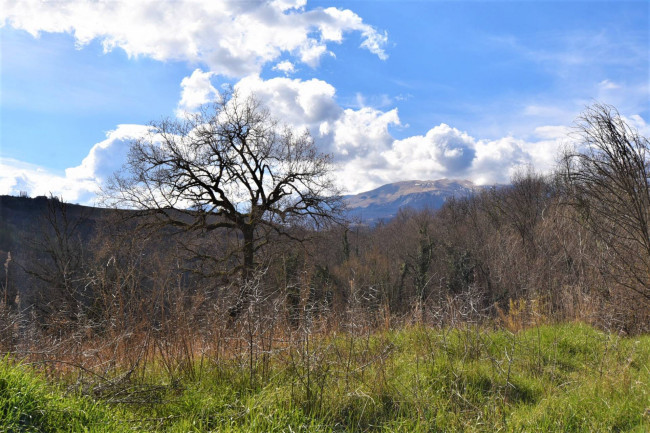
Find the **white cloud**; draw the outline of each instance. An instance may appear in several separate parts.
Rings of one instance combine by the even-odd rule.
[[[276,65],[273,68],[273,70],[281,71],[282,72],[286,75],[293,74],[296,70],[294,64],[289,61],[284,61],[280,62]]]
[[[235,89],[243,96],[253,93],[267,106],[273,116],[295,128],[309,128],[320,149],[333,155],[337,164],[336,177],[346,192],[355,193],[392,182],[415,179],[464,178],[483,184],[506,183],[517,168],[524,165],[530,165],[543,172],[552,170],[561,145],[566,142],[570,127],[565,125],[539,126],[523,137],[509,136],[493,139],[478,138],[445,123],[432,127],[425,134],[396,139],[389,128],[402,125],[396,108],[384,110],[366,106],[354,109],[341,107],[336,100],[336,89],[327,82],[316,79],[305,80],[282,77],[265,80],[254,74],[244,78],[235,85]],[[31,195],[53,193],[63,195],[66,200],[90,202],[100,183],[121,166],[126,156],[129,141],[145,133],[148,127],[137,125],[120,125],[116,130],[109,133],[106,140],[96,144],[79,166],[66,170],[64,175],[56,175],[25,164],[1,161],[0,186],[2,192],[28,191]],[[209,82],[209,73],[197,70],[184,81],[183,104],[188,106],[216,95]],[[640,116],[630,116],[629,121],[643,131],[649,128]]]
[[[479,140],[475,145],[476,157],[472,164],[471,171],[469,178],[479,184],[507,183],[515,170],[522,166],[530,164],[537,168],[538,166],[533,159],[530,149],[535,146],[535,143],[530,143],[510,137],[507,137],[496,140]]]
[[[262,66],[277,59],[284,53],[291,54],[310,66],[316,66],[323,55],[330,54],[328,43],[342,43],[344,33],[359,32],[362,38],[361,46],[383,59],[387,58],[384,48],[387,42],[387,36],[366,23],[353,11],[334,8],[305,10],[305,0],[277,0],[270,2],[243,2],[236,0],[182,0],[173,2],[149,0],[132,2],[123,0],[99,2],[89,0],[45,2],[34,0],[10,1],[4,0],[0,9],[0,25],[9,25],[37,36],[42,32],[71,33],[80,47],[96,39],[101,41],[106,52],[120,47],[130,56],[146,56],[159,60],[178,60],[205,64],[211,72],[232,77],[237,77],[259,72]]]
[[[270,111],[274,117],[296,128],[318,128],[321,123],[338,119],[343,111],[335,101],[336,88],[323,80],[315,79],[306,80],[285,78],[276,78],[264,80],[257,75],[251,75],[242,79],[233,88],[243,96],[253,93]]]
[[[185,77],[181,82],[181,99],[178,105],[177,114],[181,115],[185,112],[193,112],[202,105],[214,99],[218,94],[217,90],[211,84],[210,80],[214,73],[210,72],[204,72],[200,69],[195,69],[190,77]]]
[[[351,193],[370,189],[386,183],[412,179],[467,178],[479,183],[505,183],[518,166],[530,164],[543,171],[552,169],[559,147],[567,132],[566,126],[552,126],[538,127],[526,140],[509,137],[492,140],[477,139],[462,131],[445,124],[436,125],[423,135],[417,135],[397,140],[392,135],[389,127],[401,125],[397,109],[383,111],[366,105],[357,109],[343,108],[336,102],[336,89],[326,82],[318,79],[305,80],[285,78],[262,79],[256,74],[241,79],[234,88],[243,96],[253,93],[267,106],[274,117],[296,129],[309,128],[320,149],[333,155],[337,164],[336,175],[343,189]],[[106,140],[96,144],[79,166],[67,169],[64,176],[56,175],[31,167],[3,171],[0,180],[1,191],[16,193],[21,190],[27,190],[31,195],[53,193],[64,196],[65,200],[89,202],[101,183],[116,170],[120,168],[126,157],[129,141],[146,133],[147,127],[139,125],[122,125],[109,133]],[[209,79],[211,74],[197,70],[183,81],[183,96],[181,106],[192,107],[216,95]]]
[[[361,47],[386,60],[387,35],[368,25],[355,12],[331,7],[306,10],[306,0],[276,0],[264,2],[241,2],[237,0],[183,0],[176,2],[141,1],[129,2],[59,1],[54,3],[27,0],[19,2],[4,2],[0,14],[0,22],[25,30],[36,36],[41,32],[65,32],[73,34],[79,47],[99,39],[107,52],[120,47],[130,56],[147,56],[160,60],[181,60],[203,65],[181,81],[181,95],[177,112],[180,117],[219,96],[211,81],[215,75],[243,77],[234,88],[243,95],[253,93],[268,107],[274,117],[296,128],[308,128],[323,151],[332,153],[338,165],[337,177],[348,192],[356,192],[399,180],[465,177],[482,183],[507,181],[513,167],[528,163],[548,167],[563,130],[547,127],[536,130],[528,141],[507,137],[489,141],[479,139],[445,124],[432,127],[427,133],[396,140],[389,128],[402,125],[396,108],[390,109],[394,99],[386,95],[358,97],[355,108],[344,108],[336,101],[336,88],[320,79],[305,80],[282,77],[264,80],[258,75],[263,65],[276,63],[273,69],[288,75],[296,72],[295,60],[316,67],[323,56],[332,55],[329,45],[342,43],[346,33],[356,32],[361,35]],[[79,166],[67,169],[64,174],[56,174],[15,161],[4,160],[0,183],[3,193],[25,190],[32,195],[52,193],[62,195],[66,200],[89,202],[100,186],[125,160],[129,141],[147,131],[142,125],[120,125],[102,142],[95,144]],[[524,110],[525,116],[559,118],[566,113],[549,105],[530,105]]]
[[[411,136],[400,140],[393,140],[388,150],[381,152],[381,159],[372,158],[372,164],[362,158],[355,158],[344,162],[340,169],[342,178],[351,192],[358,192],[376,187],[383,184],[402,180],[452,178],[465,178],[480,184],[507,183],[516,170],[522,166],[531,165],[541,172],[547,172],[553,169],[560,148],[565,139],[564,135],[560,135],[561,127],[542,127],[540,135],[531,140],[525,140],[509,137],[493,140],[477,139],[464,132],[445,124],[441,124],[432,128],[424,135]]]
[[[8,158],[0,158],[0,194],[10,194],[15,195],[24,192],[31,196],[47,196],[51,194],[60,197],[67,201],[86,203],[90,204],[98,190],[98,185],[95,181],[86,179],[75,179],[53,172],[42,167]]]
[[[382,151],[390,147],[393,139],[388,130],[389,125],[400,125],[397,109],[384,112],[368,107],[364,107],[358,110],[346,109],[341,117],[333,125],[333,142],[334,150],[343,158],[347,156],[362,156]]]
[[[409,171],[415,170],[419,172],[431,170],[442,173],[456,173],[460,175],[470,167],[475,156],[474,145],[474,139],[467,134],[445,124],[441,124],[429,130],[425,136],[415,136],[402,140],[395,141],[392,150],[386,154],[388,160],[399,161],[400,166],[404,160],[413,160],[412,166]]]
[[[118,125],[117,129],[108,133],[106,140],[94,145],[79,166],[66,169],[64,174],[55,173],[45,168],[8,158],[0,158],[0,194],[17,194],[23,191],[32,196],[55,194],[67,201],[92,205],[101,186],[111,175],[121,167],[126,158],[130,141],[147,133],[148,127],[141,125]]]
[[[353,12],[349,10],[343,10],[331,7],[323,11],[332,21],[324,20],[318,25],[325,39],[340,43],[342,40],[342,32],[346,29],[355,30],[361,32],[363,39],[361,47],[365,48],[383,60],[388,59],[383,47],[388,43],[388,38],[386,33],[379,33],[373,28],[363,23],[361,18]]]
[[[336,89],[325,81],[314,79],[307,80],[283,78],[264,80],[255,74],[240,80],[234,88],[243,95],[254,94],[267,106],[274,117],[298,129],[308,128],[323,150],[332,153],[339,160],[350,159],[360,154],[369,157],[370,153],[383,151],[390,147],[393,139],[388,130],[389,125],[399,125],[399,117],[396,109],[385,112],[369,107],[362,107],[356,110],[342,108],[335,100]]]
[[[283,78],[264,80],[255,74],[241,80],[234,88],[245,94],[254,93],[267,105],[274,116],[294,127],[309,129],[322,150],[333,154],[338,165],[336,177],[347,192],[358,192],[399,180],[434,179],[445,177],[467,178],[479,183],[506,183],[518,167],[530,164],[542,171],[552,170],[559,150],[570,128],[566,126],[545,126],[537,128],[524,139],[510,136],[491,140],[479,139],[446,124],[435,126],[423,135],[415,135],[397,141],[390,132],[390,127],[402,125],[396,109],[382,110],[366,106],[355,109],[343,109],[336,101],[336,88],[321,80],[306,80]],[[358,98],[357,104],[365,105],[365,98]]]
[[[282,11],[293,9],[299,9],[303,8],[306,4],[308,0],[273,0],[271,3],[273,6]]]
[[[619,89],[621,86],[618,84],[611,81],[607,79],[606,79],[598,83],[599,88],[603,90],[610,90]]]
[[[320,123],[331,128],[324,136],[313,132],[321,146],[337,146],[348,151],[337,155],[336,177],[346,192],[353,193],[371,189],[380,185],[401,180],[451,178],[466,178],[481,184],[506,183],[517,167],[530,164],[542,171],[551,169],[562,139],[544,139],[537,141],[526,141],[510,137],[494,140],[478,140],[463,132],[444,124],[434,127],[424,135],[395,140],[387,130],[388,125],[399,122],[395,109],[384,113],[370,109],[340,111],[339,118],[332,122]],[[109,133],[106,140],[96,144],[78,166],[66,169],[64,174],[57,174],[40,167],[13,160],[0,158],[0,194],[16,194],[24,190],[32,196],[54,194],[72,202],[93,204],[100,187],[125,161],[130,141],[146,133],[148,127],[140,125],[120,125],[116,130]]]
[[[627,123],[635,129],[639,133],[645,137],[650,137],[650,124],[645,121],[642,117],[637,114],[632,115],[628,117],[623,116]]]
[[[149,127],[142,125],[123,124],[118,126],[115,130],[108,132],[105,140],[94,145],[91,149],[88,155],[84,158],[79,166],[66,169],[66,178],[75,179],[81,181],[91,181],[101,183],[108,179],[115,171],[119,170],[126,159],[129,150],[130,142],[147,134]]]

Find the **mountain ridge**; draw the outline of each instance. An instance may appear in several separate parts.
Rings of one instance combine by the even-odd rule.
[[[367,223],[373,223],[394,218],[401,208],[426,209],[439,209],[449,198],[469,196],[483,187],[475,184],[471,181],[464,179],[452,179],[445,178],[434,180],[413,180],[390,183],[371,190],[352,195],[347,195],[343,197],[347,204],[349,215]]]

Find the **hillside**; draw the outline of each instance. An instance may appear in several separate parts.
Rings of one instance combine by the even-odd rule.
[[[471,194],[480,187],[467,180],[440,179],[431,181],[405,181],[384,185],[376,189],[345,197],[349,210],[349,216],[370,223],[389,220],[395,216],[401,208],[426,209],[438,209],[451,197],[463,197]],[[20,233],[33,232],[41,223],[48,210],[48,198],[44,196],[33,198],[8,196],[0,196],[0,251],[11,251],[19,248],[18,238]],[[95,221],[107,213],[107,209],[96,208],[66,203],[67,215],[73,220],[81,217],[87,221],[87,229]]]
[[[24,235],[29,233],[33,234],[40,229],[48,212],[48,204],[54,203],[45,196],[41,196],[33,198],[2,195],[0,199],[0,251],[15,251],[20,249]],[[82,235],[86,235],[91,232],[95,221],[108,210],[66,203],[65,206],[67,218],[71,221],[81,221],[80,227]]]

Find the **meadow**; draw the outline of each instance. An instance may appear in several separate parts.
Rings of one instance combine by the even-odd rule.
[[[123,432],[130,431],[171,432],[456,432],[529,432],[642,432],[650,430],[650,335],[626,337],[598,330],[583,323],[540,325],[516,332],[468,324],[454,327],[435,327],[413,324],[396,329],[322,334],[304,330],[287,342],[275,344],[269,351],[235,353],[217,360],[206,355],[170,370],[163,359],[151,359],[135,372],[118,370],[109,378],[75,368],[49,370],[43,363],[21,363],[7,356],[0,365],[0,432]]]

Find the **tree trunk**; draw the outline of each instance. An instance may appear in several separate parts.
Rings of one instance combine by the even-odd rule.
[[[239,295],[234,305],[229,310],[229,314],[232,319],[236,319],[247,306],[250,301],[251,289],[251,280],[253,279],[255,270],[254,261],[254,254],[255,250],[254,240],[255,226],[252,224],[246,224],[241,227],[244,243],[242,251],[243,256],[243,260],[241,272],[241,285],[239,289]]]
[[[243,233],[244,242],[243,251],[243,258],[242,281],[246,285],[253,276],[254,270],[254,225],[247,225],[242,229]]]

